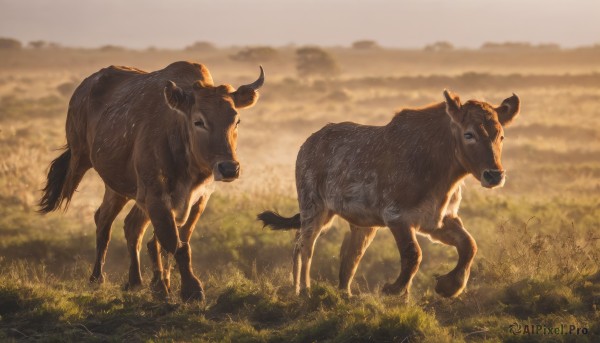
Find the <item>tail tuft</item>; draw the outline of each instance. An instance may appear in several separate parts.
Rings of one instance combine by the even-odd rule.
[[[46,186],[42,190],[43,194],[39,204],[39,208],[38,212],[45,214],[57,210],[61,205],[65,199],[63,195],[63,189],[66,179],[71,158],[71,151],[68,147],[60,156],[51,162],[50,168],[48,173]]]
[[[301,226],[300,212],[290,218],[282,216],[276,212],[272,211],[265,211],[257,215],[257,219],[263,222],[264,227],[268,226],[273,230],[282,230],[299,229]]]

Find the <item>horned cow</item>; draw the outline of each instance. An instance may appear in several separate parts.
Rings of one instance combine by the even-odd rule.
[[[239,115],[238,110],[254,105],[258,98],[258,90],[264,83],[263,69],[255,82],[235,89],[229,85],[215,86],[207,68],[199,64],[187,62],[176,62],[163,69],[149,73],[135,68],[111,66],[94,73],[81,83],[70,100],[66,124],[67,145],[65,151],[51,163],[40,204],[40,212],[47,213],[67,206],[84,175],[91,167],[96,170],[106,186],[102,203],[95,214],[97,255],[90,281],[102,283],[104,279],[103,267],[111,232],[112,223],[117,215],[131,199],[136,203],[125,219],[125,233],[131,261],[127,288],[138,287],[142,282],[139,259],[141,240],[146,227],[152,222],[155,234],[148,245],[154,270],[152,288],[160,294],[167,295],[170,290],[169,279],[169,268],[163,270],[160,249],[174,255],[181,275],[181,297],[185,300],[200,300],[204,298],[203,286],[192,270],[189,240],[214,188],[214,181],[232,181],[239,177],[240,166],[236,156]]]
[[[505,172],[500,161],[504,136],[503,127],[509,125],[520,112],[520,99],[514,94],[497,107],[485,102],[473,100],[462,103],[458,96],[446,90],[443,94],[446,101],[419,109],[405,109],[396,114],[388,124],[383,126],[368,126],[347,122],[327,125],[309,137],[299,151],[296,163],[296,184],[300,213],[288,218],[271,211],[266,211],[258,215],[258,219],[274,229],[298,229],[293,256],[293,276],[297,294],[310,287],[310,267],[316,240],[336,214],[348,221],[351,229],[350,239],[342,246],[339,287],[350,293],[350,285],[360,260],[380,227],[389,227],[394,237],[401,256],[401,271],[396,281],[383,287],[383,293],[408,295],[413,277],[417,271],[422,257],[416,234],[428,235],[432,240],[456,247],[459,256],[457,265],[451,272],[438,278],[435,291],[445,297],[454,297],[461,293],[467,283],[472,262],[477,250],[476,242],[465,228],[458,214],[461,197],[461,181],[468,175],[472,175],[486,188],[502,187],[505,180]]]

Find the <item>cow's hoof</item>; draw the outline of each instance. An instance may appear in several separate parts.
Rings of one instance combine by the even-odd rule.
[[[467,277],[465,277],[464,273],[456,273],[452,272],[445,275],[437,277],[435,292],[444,297],[451,298],[455,297],[461,294],[466,286],[467,282]]]
[[[154,296],[159,299],[167,299],[169,295],[170,291],[166,284],[165,283],[161,278],[153,278],[150,284],[150,288]]]
[[[130,281],[126,283],[125,283],[123,287],[123,290],[126,291],[136,291],[141,289],[142,287],[142,282],[140,281]]]
[[[181,290],[181,299],[185,302],[201,302],[205,300],[205,296],[202,284],[198,278],[194,277],[182,283]]]
[[[105,274],[103,273],[99,273],[98,275],[92,274],[89,279],[90,284],[91,283],[102,284],[105,282]]]

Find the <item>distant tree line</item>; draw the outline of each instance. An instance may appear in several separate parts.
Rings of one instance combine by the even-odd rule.
[[[24,48],[23,43],[20,41],[12,38],[0,37],[0,50],[19,50]],[[30,41],[26,47],[34,49],[55,48],[59,48],[61,46],[57,43],[44,41],[45,40],[36,40],[34,41]]]

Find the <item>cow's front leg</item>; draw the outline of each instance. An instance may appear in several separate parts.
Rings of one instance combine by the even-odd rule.
[[[154,227],[154,232],[160,246],[168,253],[173,254],[180,270],[182,281],[181,294],[183,301],[196,300],[203,300],[205,295],[200,282],[191,271],[191,250],[187,242],[184,243],[180,241],[179,231],[176,224],[173,214],[170,208],[163,199],[167,199],[167,197],[159,196],[161,197],[151,197],[147,202],[147,207],[150,219]]]
[[[440,228],[423,232],[429,234],[432,240],[441,242],[445,244],[455,246],[459,256],[457,265],[452,271],[445,275],[438,277],[435,291],[439,294],[445,297],[456,297],[463,291],[466,286],[469,277],[471,265],[477,250],[477,246],[475,241],[471,235],[465,229],[462,222],[459,217],[447,216],[443,218],[443,226]]]
[[[150,287],[152,291],[157,297],[162,298],[166,298],[170,292],[170,283],[168,278],[170,265],[167,265],[167,270],[163,269],[163,264],[161,254],[162,249],[155,234],[152,238],[147,244],[147,247],[153,270],[153,277],[151,282]],[[165,280],[165,274],[167,277]],[[166,257],[168,260],[168,255]]]
[[[383,287],[382,291],[387,294],[400,294],[404,296],[408,299],[408,295],[410,291],[412,280],[418,269],[422,259],[421,249],[417,241],[414,228],[406,225],[389,225],[390,229],[396,241],[401,257],[401,271],[399,276],[395,282],[391,284],[387,284]]]
[[[191,247],[189,244],[191,236],[200,217],[203,212],[208,201],[209,196],[203,196],[192,207],[188,218],[186,222],[180,229],[180,237],[183,243],[187,248],[184,253],[175,255],[176,260],[181,274],[181,296],[184,301],[195,300],[204,300],[204,293],[201,281],[194,275],[191,260]]]

